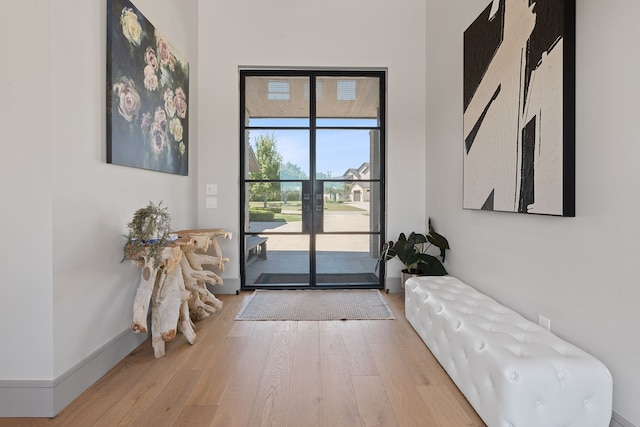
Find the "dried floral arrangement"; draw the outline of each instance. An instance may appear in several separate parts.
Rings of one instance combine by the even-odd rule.
[[[127,223],[128,233],[124,236],[127,240],[124,246],[124,255],[122,261],[137,258],[143,250],[147,250],[148,255],[155,260],[156,266],[161,263],[160,257],[162,250],[171,239],[170,226],[171,218],[168,212],[168,208],[162,206],[162,201],[156,206],[152,201],[144,208],[138,209],[134,214],[131,222]]]

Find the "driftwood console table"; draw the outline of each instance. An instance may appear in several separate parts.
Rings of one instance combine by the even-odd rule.
[[[182,333],[190,344],[194,344],[197,338],[194,329],[194,321],[205,319],[222,307],[222,302],[208,290],[205,283],[222,284],[224,280],[213,271],[203,269],[203,265],[213,265],[217,270],[224,271],[224,265],[230,260],[223,257],[217,238],[222,237],[230,239],[232,234],[222,229],[198,229],[173,232],[179,237],[163,248],[159,265],[144,251],[128,259],[137,267],[141,268],[141,276],[133,306],[133,320],[131,328],[134,332],[148,333],[147,319],[149,308],[151,308],[151,325],[152,345],[155,357],[159,358],[165,356],[165,343],[173,340],[178,332]],[[207,254],[211,247],[213,255]]]

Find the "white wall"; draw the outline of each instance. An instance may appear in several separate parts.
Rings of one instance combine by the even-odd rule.
[[[0,157],[0,194],[2,198],[0,213],[0,227],[3,243],[0,252],[0,286],[2,293],[0,300],[0,327],[3,342],[0,348],[0,379],[32,379],[51,378],[53,372],[52,349],[52,208],[51,119],[50,114],[51,82],[48,75],[51,60],[47,43],[47,32],[49,25],[49,4],[44,2],[27,1],[4,4],[0,16],[0,47],[4,57],[0,69],[0,118],[3,153]],[[27,16],[31,30],[27,32],[22,18]],[[34,8],[33,3],[40,3],[41,7]],[[14,42],[21,37],[22,43]]]
[[[491,1],[487,0],[467,0],[452,2],[429,0],[427,4],[427,212],[436,222],[439,230],[448,237],[452,247],[447,263],[449,271],[536,322],[539,313],[550,318],[553,333],[594,354],[610,368],[614,379],[614,411],[640,426],[640,373],[636,358],[640,351],[640,312],[637,308],[640,292],[637,279],[640,203],[635,185],[640,179],[637,160],[640,156],[637,127],[640,110],[637,99],[640,88],[640,59],[634,54],[640,34],[637,18],[640,14],[640,3],[636,0],[577,0],[576,83],[576,218],[563,218],[462,210],[462,164],[463,148],[462,125],[462,34],[467,27]]]
[[[48,1],[26,0],[5,4],[0,19],[0,41],[4,55],[0,78],[3,154],[0,158],[1,229],[4,242],[1,255],[0,280],[3,295],[0,299],[0,320],[3,341],[0,352],[1,417],[12,387],[1,388],[15,380],[20,388],[29,389],[32,380],[45,387],[54,387],[128,330],[131,320],[132,303],[140,272],[128,263],[120,263],[126,227],[136,209],[163,200],[172,216],[173,229],[196,227],[197,136],[197,114],[190,115],[190,177],[185,177],[106,164],[105,80],[106,76],[106,1],[60,0],[52,7]],[[192,70],[197,69],[197,2],[136,0],[135,4],[191,63]],[[197,103],[197,73],[192,73],[190,81],[193,106]]]
[[[393,2],[382,0],[325,1],[297,0],[272,0],[268,1],[246,1],[200,2],[200,34],[201,96],[199,105],[201,145],[200,152],[198,213],[200,227],[223,227],[238,236],[239,229],[239,66],[287,68],[291,67],[388,68],[388,202],[389,234],[395,234],[407,229],[422,229],[424,225],[424,204],[420,195],[424,194],[425,170],[423,166],[424,152],[425,83],[424,32],[425,3],[420,0],[405,0]],[[225,282],[222,292],[236,291],[229,283],[239,286],[239,244],[236,238],[233,242],[224,242],[223,250],[232,260],[223,275]],[[205,187],[207,183],[218,183],[218,209],[205,209]],[[408,189],[406,182],[411,180],[412,184]]]

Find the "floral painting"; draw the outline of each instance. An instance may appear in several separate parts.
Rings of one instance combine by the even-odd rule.
[[[163,36],[129,0],[107,0],[107,163],[122,165],[182,175],[188,175],[189,66]]]

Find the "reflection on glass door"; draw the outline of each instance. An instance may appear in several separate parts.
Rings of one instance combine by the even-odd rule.
[[[384,271],[376,270],[377,258],[383,233],[384,123],[384,72],[301,72],[241,71],[241,149],[243,166],[241,204],[242,208],[241,247],[244,257],[241,263],[242,288],[358,287],[382,288]]]

